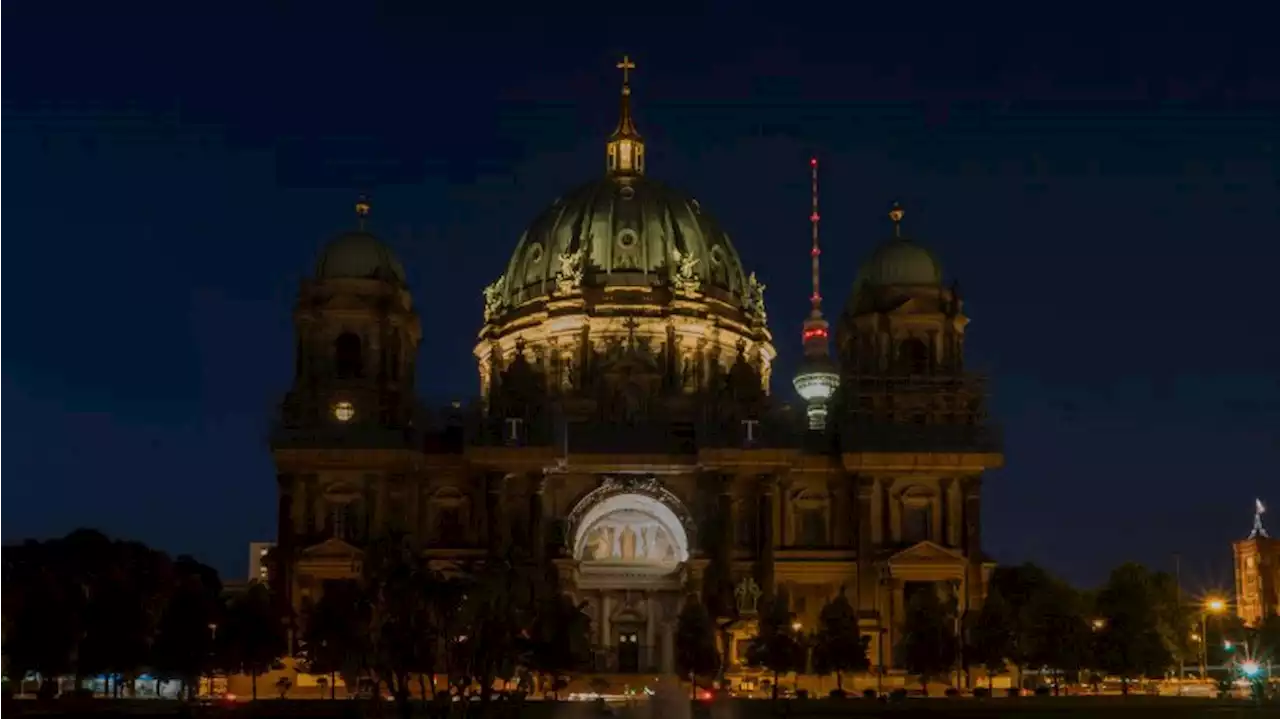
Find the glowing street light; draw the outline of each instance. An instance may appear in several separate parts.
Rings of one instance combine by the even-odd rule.
[[[1222,613],[1226,608],[1226,602],[1220,598],[1210,598],[1205,603],[1205,611],[1212,613]]]
[[[1252,660],[1248,660],[1240,663],[1240,669],[1243,675],[1249,678],[1257,677],[1261,671],[1261,666],[1259,662]]]

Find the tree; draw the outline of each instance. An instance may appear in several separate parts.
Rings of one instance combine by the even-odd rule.
[[[365,635],[360,619],[361,590],[355,581],[332,581],[325,584],[323,593],[317,601],[309,603],[304,607],[299,657],[306,665],[309,673],[326,675],[331,700],[336,696],[336,678],[339,674],[349,677],[359,673],[359,662],[365,651]]]
[[[992,687],[994,676],[1005,671],[1007,663],[1014,654],[1014,611],[997,587],[992,586],[980,610],[971,616],[965,655],[969,662],[984,665],[988,678],[988,688]]]
[[[843,675],[847,672],[867,671],[871,667],[868,655],[868,640],[861,635],[855,613],[842,587],[838,595],[824,605],[820,613],[818,627],[814,640],[813,657],[815,671],[821,675],[832,673],[836,675],[838,691],[843,692]]]
[[[690,596],[686,600],[678,617],[675,642],[677,672],[682,676],[688,677],[691,685],[691,696],[696,699],[697,676],[713,677],[720,671],[720,655],[716,645],[715,627],[705,605],[694,596]]]
[[[1173,661],[1171,649],[1163,634],[1160,613],[1161,599],[1159,595],[1160,585],[1153,575],[1140,565],[1129,563],[1115,569],[1097,597],[1097,611],[1105,622],[1096,634],[1096,661],[1100,668],[1122,678],[1122,693],[1128,694],[1130,679],[1161,676]]]
[[[430,589],[437,579],[415,546],[403,537],[390,535],[371,542],[364,553],[362,595],[358,603],[360,629],[365,638],[362,665],[378,685],[385,684],[395,701],[400,715],[407,718],[412,715],[410,680],[427,661],[423,654],[430,649],[428,638],[435,636],[430,613]]]
[[[184,693],[191,697],[199,684],[200,677],[211,669],[215,649],[213,631],[222,611],[221,592],[222,585],[215,571],[189,557],[178,557],[174,566],[175,586],[162,613],[152,654],[153,670],[159,678],[181,680]]]
[[[995,568],[989,583],[989,593],[999,594],[1007,609],[1003,616],[1007,624],[1007,644],[1004,648],[1004,657],[1017,671],[1017,686],[1022,686],[1022,669],[1030,663],[1035,641],[1034,628],[1036,619],[1034,605],[1036,598],[1053,580],[1045,570],[1030,562],[1021,565]]]
[[[77,651],[79,673],[107,676],[108,694],[119,697],[122,679],[134,677],[147,662],[164,604],[172,585],[171,566],[167,557],[138,543],[113,541],[96,532],[76,532],[64,540],[66,556],[74,564],[71,570],[85,588],[87,601],[84,611],[84,633]],[[81,563],[81,552],[101,557],[102,564],[92,567]]]
[[[765,601],[764,611],[759,615],[757,635],[750,642],[747,649],[747,662],[749,666],[766,668],[773,673],[772,697],[775,701],[778,697],[778,679],[781,674],[802,670],[804,663],[803,647],[797,637],[785,592],[780,591],[775,597]]]
[[[250,584],[248,590],[229,605],[224,622],[219,625],[216,638],[224,665],[229,670],[250,675],[252,683],[252,699],[257,700],[257,676],[274,669],[287,650],[287,637],[283,620],[276,601],[265,584],[255,582]]]
[[[567,595],[557,591],[553,595],[540,599],[529,636],[528,664],[532,670],[552,676],[552,694],[558,700],[563,677],[586,666],[590,660],[589,619],[584,611],[585,603],[576,603]]]
[[[56,690],[56,678],[71,673],[75,667],[75,651],[82,635],[82,612],[86,599],[83,587],[64,571],[52,543],[28,541],[20,545],[4,548],[4,581],[3,606],[5,622],[4,648],[8,674],[22,684],[29,673],[37,673],[40,677],[39,696],[52,698]]]
[[[1058,580],[1050,580],[1042,585],[1033,597],[1027,611],[1030,615],[1028,622],[1028,655],[1033,664],[1050,669],[1055,696],[1059,693],[1063,674],[1078,674],[1088,662],[1093,638],[1089,623],[1085,616],[1081,597],[1073,588]]]
[[[904,659],[907,670],[918,675],[922,690],[927,694],[927,682],[932,678],[949,674],[955,666],[958,647],[955,630],[955,610],[953,602],[942,600],[934,586],[929,586],[915,592],[907,603],[902,630]]]

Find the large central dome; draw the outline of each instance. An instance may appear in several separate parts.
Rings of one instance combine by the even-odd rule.
[[[559,198],[534,220],[520,240],[500,282],[505,307],[514,308],[534,299],[554,295],[574,271],[582,272],[578,284],[583,288],[650,288],[687,286],[740,309],[744,308],[749,284],[738,255],[726,234],[694,198],[644,176],[613,176],[584,185]]]
[[[665,392],[696,393],[722,386],[722,375],[734,366],[751,367],[766,389],[775,353],[767,327],[762,283],[746,272],[729,238],[695,198],[645,176],[645,145],[632,117],[627,72],[635,67],[626,57],[618,66],[624,72],[619,123],[605,144],[605,175],[563,195],[537,216],[522,235],[502,274],[484,290],[484,322],[475,351],[479,364],[482,394],[487,394],[504,370],[528,355],[553,392],[564,394],[599,393],[606,377],[626,377],[627,392],[637,392],[644,374]],[[646,369],[638,374],[617,364],[624,355]]]

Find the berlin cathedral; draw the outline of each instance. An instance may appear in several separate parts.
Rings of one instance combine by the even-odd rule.
[[[805,353],[799,372],[780,392],[772,372],[777,353],[760,282],[707,209],[691,196],[651,178],[626,79],[633,65],[624,58],[620,120],[605,142],[604,173],[554,200],[525,230],[484,296],[474,352],[481,398],[474,406],[424,407],[415,398],[415,369],[423,333],[401,263],[365,226],[368,204],[358,204],[359,228],[336,237],[323,250],[295,303],[296,365],[271,438],[279,488],[278,549],[294,607],[318,597],[327,581],[354,577],[363,543],[383,532],[406,532],[418,539],[435,567],[459,567],[517,546],[556,569],[565,590],[587,607],[598,672],[674,672],[675,619],[686,596],[718,584],[719,614],[729,621],[728,672],[739,672],[762,598],[785,592],[797,624],[814,628],[822,604],[843,590],[857,612],[873,666],[894,668],[906,603],[917,590],[944,592],[963,612],[981,604],[992,565],[981,549],[981,473],[1003,463],[998,433],[987,421],[984,378],[965,370],[965,305],[934,255],[903,231],[903,210],[894,206],[886,239],[869,252],[831,334],[818,291],[817,160],[814,171],[812,312],[794,325]]]

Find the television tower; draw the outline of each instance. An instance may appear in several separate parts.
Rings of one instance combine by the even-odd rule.
[[[839,385],[839,375],[830,357],[829,342],[829,326],[823,316],[821,309],[820,278],[820,250],[819,231],[820,223],[818,181],[818,159],[810,158],[812,205],[810,219],[812,240],[811,255],[812,289],[810,313],[804,322],[802,332],[804,355],[800,370],[792,382],[796,390],[807,403],[806,411],[810,430],[825,430],[828,411],[827,405]]]

